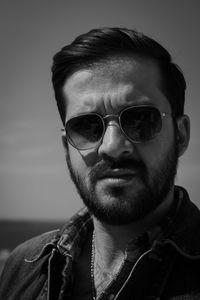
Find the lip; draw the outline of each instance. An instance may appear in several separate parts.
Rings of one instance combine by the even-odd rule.
[[[99,180],[106,180],[106,179],[114,182],[127,181],[131,180],[137,174],[137,170],[121,169],[115,169],[111,170],[105,171],[100,175]]]

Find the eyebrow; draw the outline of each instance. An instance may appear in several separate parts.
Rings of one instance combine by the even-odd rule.
[[[141,99],[137,99],[131,100],[133,99],[128,99],[126,103],[124,104],[127,105],[137,106],[144,105],[154,105],[150,99],[148,98],[139,98]]]

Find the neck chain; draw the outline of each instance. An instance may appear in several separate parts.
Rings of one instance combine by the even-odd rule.
[[[90,265],[91,274],[92,294],[92,299],[95,300],[98,298],[99,298],[99,296],[111,283],[118,275],[123,265],[124,261],[124,258],[118,267],[114,269],[112,273],[106,272],[105,273],[106,268],[103,264],[103,261],[100,266],[97,260],[97,249],[95,249],[95,233],[93,232],[92,242],[91,255],[91,267]],[[95,286],[95,276],[97,272],[103,273],[102,274],[102,275],[106,273],[106,277],[108,277],[103,279],[102,278],[103,282],[99,284],[99,288]],[[99,290],[101,291],[97,291],[97,289]]]
[[[90,269],[91,273],[91,277],[92,293],[92,299],[95,300],[96,300],[96,293],[95,284],[94,271],[94,267],[95,251],[95,243],[94,238],[95,240],[95,235],[93,231],[92,242],[91,258],[91,264]]]

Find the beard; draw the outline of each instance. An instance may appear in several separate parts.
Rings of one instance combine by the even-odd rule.
[[[149,171],[143,162],[132,159],[127,159],[123,158],[119,160],[115,160],[107,156],[105,156],[93,166],[87,176],[82,175],[77,173],[74,169],[71,162],[69,151],[67,151],[66,159],[70,175],[82,200],[92,215],[94,215],[99,221],[114,225],[119,225],[128,224],[142,219],[158,207],[161,202],[163,202],[173,185],[177,170],[178,158],[178,147],[175,138],[174,141],[163,158],[164,159],[157,164],[157,168],[152,169]],[[137,170],[137,178],[138,182],[137,189],[134,190],[134,186],[132,187],[133,193],[128,193],[125,186],[113,187],[112,185],[106,188],[98,187],[98,181],[100,174],[105,171],[116,169],[125,169],[131,170]]]

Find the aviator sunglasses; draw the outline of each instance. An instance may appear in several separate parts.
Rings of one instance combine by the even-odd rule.
[[[103,116],[97,113],[84,113],[73,117],[67,121],[65,127],[66,137],[70,144],[75,148],[79,150],[86,150],[98,147],[101,143],[105,132],[107,124],[110,119],[116,118],[123,133],[127,139],[134,143],[140,143],[148,141],[154,139],[162,129],[162,119],[168,115],[173,115],[170,113],[160,112],[158,108],[151,106],[141,105],[143,106],[132,106],[121,110],[119,114],[111,114]]]

